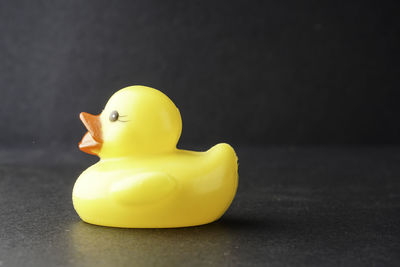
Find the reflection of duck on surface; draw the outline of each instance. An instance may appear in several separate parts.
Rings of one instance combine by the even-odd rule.
[[[73,192],[73,201],[75,209],[83,220],[90,223],[107,226],[147,228],[166,227],[178,227],[198,225],[214,221],[221,217],[232,201],[236,192],[238,180],[237,169],[237,158],[232,147],[227,144],[219,144],[204,152],[195,152],[176,149],[176,145],[181,133],[182,125],[179,111],[170,99],[158,90],[142,86],[133,86],[122,89],[113,95],[100,115],[96,116],[82,112],[80,116],[88,131],[80,143],[80,149],[88,153],[99,155],[101,160],[83,172],[76,182]]]
[[[62,255],[67,258],[68,263],[77,266],[179,266],[206,266],[211,264],[218,266],[234,265],[231,258],[227,255],[234,255],[238,256],[238,249],[236,248],[242,240],[235,237],[237,233],[237,229],[231,229],[228,222],[227,226],[224,219],[215,223],[202,226],[200,231],[197,227],[169,229],[126,229],[116,228],[94,227],[81,221],[75,222],[67,227],[71,230],[64,233],[65,238],[65,253]]]

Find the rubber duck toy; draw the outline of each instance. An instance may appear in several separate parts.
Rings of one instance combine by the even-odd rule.
[[[229,207],[236,193],[238,182],[238,170],[237,157],[233,148],[225,143],[218,144],[204,152],[199,152],[177,149],[176,145],[181,135],[182,123],[179,110],[165,94],[153,88],[142,86],[132,86],[117,91],[109,100],[101,114],[93,115],[84,112],[80,113],[80,118],[88,131],[79,144],[79,148],[86,153],[98,155],[100,160],[82,173],[76,181],[73,191],[73,206],[83,221],[93,224],[113,227],[136,228],[165,228],[195,226],[210,223],[220,218]]]

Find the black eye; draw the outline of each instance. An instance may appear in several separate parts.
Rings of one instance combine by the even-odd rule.
[[[119,117],[119,113],[118,112],[114,110],[114,111],[111,112],[109,118],[109,120],[113,122],[118,120]]]

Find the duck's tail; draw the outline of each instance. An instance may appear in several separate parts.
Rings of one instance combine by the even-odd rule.
[[[224,199],[224,205],[221,210],[220,215],[221,217],[229,207],[235,196],[237,190],[238,184],[238,158],[233,148],[229,144],[221,143],[216,145],[207,151],[211,154],[212,161],[217,165],[213,165],[221,172],[222,183],[225,183],[223,193],[226,197]]]
[[[235,168],[236,172],[237,170],[237,166],[238,158],[232,146],[226,143],[220,143],[211,148],[210,151],[213,151],[213,153],[224,155],[222,156],[227,158],[226,159],[230,162],[233,162],[236,167]]]
[[[227,171],[231,173],[232,176],[235,180],[236,186],[234,187],[237,187],[238,179],[238,158],[236,154],[234,149],[229,144],[225,143],[221,143],[214,146],[208,150],[209,153],[213,155],[213,157],[219,158],[221,159],[216,161],[225,166]]]

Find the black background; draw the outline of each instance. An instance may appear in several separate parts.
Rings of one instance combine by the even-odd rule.
[[[172,99],[181,111],[184,123],[181,144],[211,145],[222,141],[241,144],[398,144],[400,131],[399,80],[399,10],[396,1],[96,1],[0,1],[0,146],[44,146],[50,144],[75,146],[85,132],[77,115],[82,111],[99,113],[114,91],[130,85],[140,84],[160,89]]]

